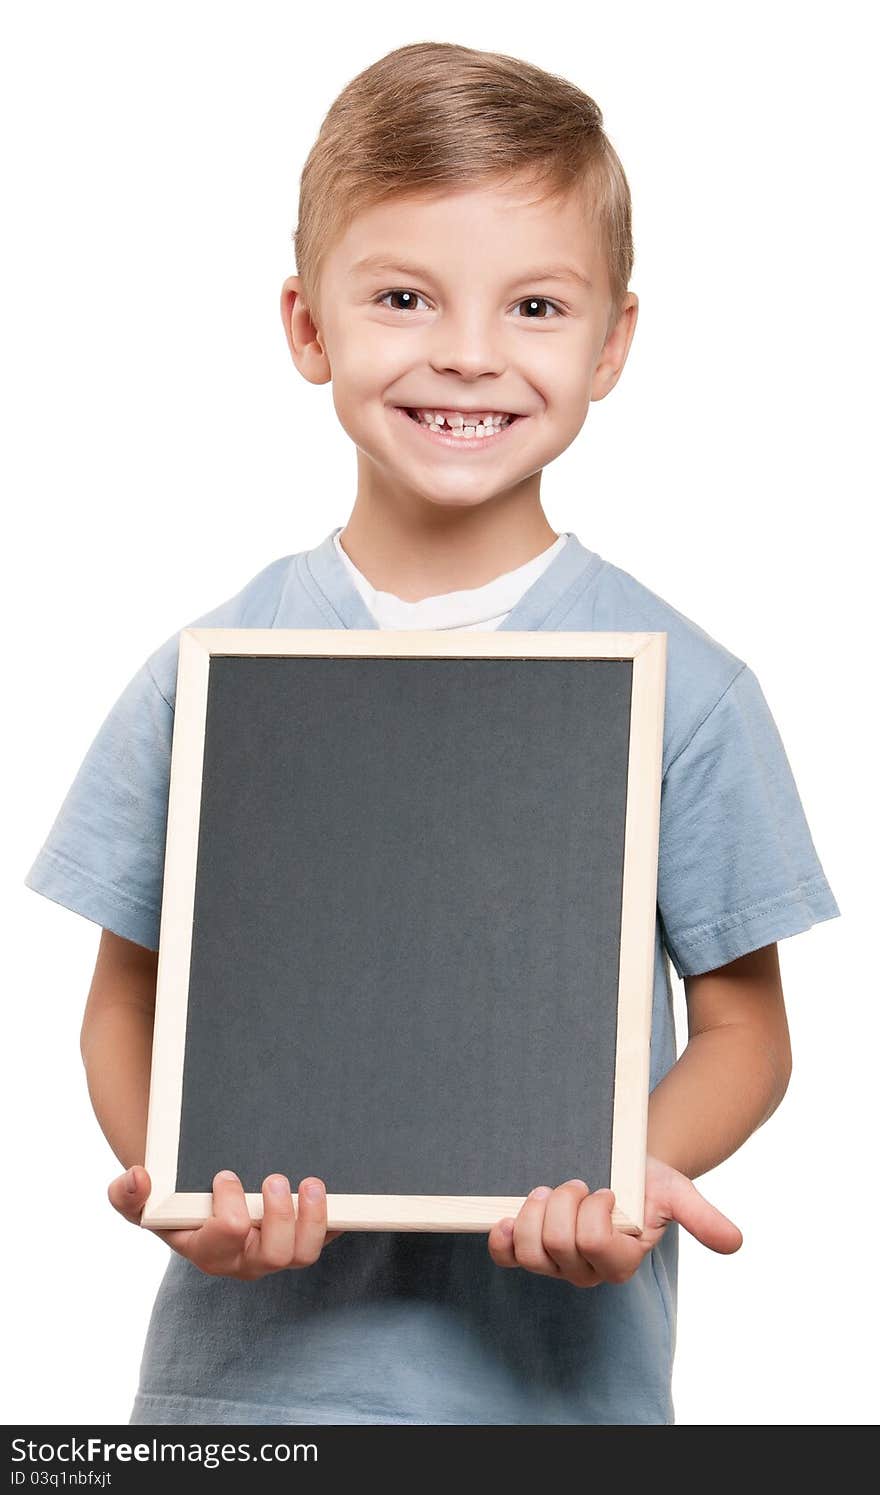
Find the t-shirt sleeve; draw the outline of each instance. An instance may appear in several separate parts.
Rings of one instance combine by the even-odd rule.
[[[81,764],[44,843],[24,879],[28,887],[125,938],[152,949],[158,950],[174,713],[155,680],[149,661],[145,661],[108,713]]]
[[[679,977],[711,971],[753,950],[806,930],[818,922],[839,916],[840,911],[816,852],[787,755],[757,677],[745,664],[667,768],[662,781],[658,875],[658,907],[665,944]]]

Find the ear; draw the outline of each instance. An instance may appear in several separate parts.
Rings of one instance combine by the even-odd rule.
[[[638,314],[638,297],[630,291],[625,297],[618,317],[608,334],[593,375],[591,401],[602,399],[614,386],[620,376],[627,357],[634,333]]]
[[[331,369],[319,330],[311,312],[303,299],[301,277],[294,275],[288,277],[282,286],[281,299],[281,316],[290,353],[297,368],[310,383],[321,384],[330,381]]]

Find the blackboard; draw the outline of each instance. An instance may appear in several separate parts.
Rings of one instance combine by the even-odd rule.
[[[616,1190],[615,1224],[637,1233],[642,1227],[666,634],[188,629],[181,633],[170,787],[146,1164],[154,1185],[142,1222],[154,1228],[194,1224],[210,1214],[212,1176],[223,1167],[239,1173],[254,1219],[262,1213],[261,1183],[269,1172],[320,1176],[328,1189],[328,1228],[484,1230],[519,1207],[533,1186],[577,1177]]]

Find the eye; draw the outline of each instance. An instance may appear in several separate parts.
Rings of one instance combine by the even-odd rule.
[[[392,296],[407,298],[403,306],[392,306],[388,309],[397,310],[408,310],[412,309],[416,301],[424,299],[419,294],[411,290],[403,289],[394,289],[381,294],[376,299],[376,304],[386,304],[386,298]]]
[[[533,309],[541,305],[548,307],[553,309],[553,316],[559,315],[563,315],[561,309],[553,302],[546,298],[538,296],[525,298],[517,306],[527,306],[530,310],[526,319],[543,320],[548,320],[547,316],[533,315]]]

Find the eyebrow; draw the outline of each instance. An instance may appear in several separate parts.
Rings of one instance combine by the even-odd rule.
[[[360,258],[351,268],[354,275],[378,271],[398,274],[424,279],[433,279],[433,273],[427,268],[412,263],[405,265],[394,261],[381,254]],[[521,272],[509,282],[509,287],[528,281],[574,281],[587,288],[591,288],[592,282],[573,266],[564,263],[528,269]]]

